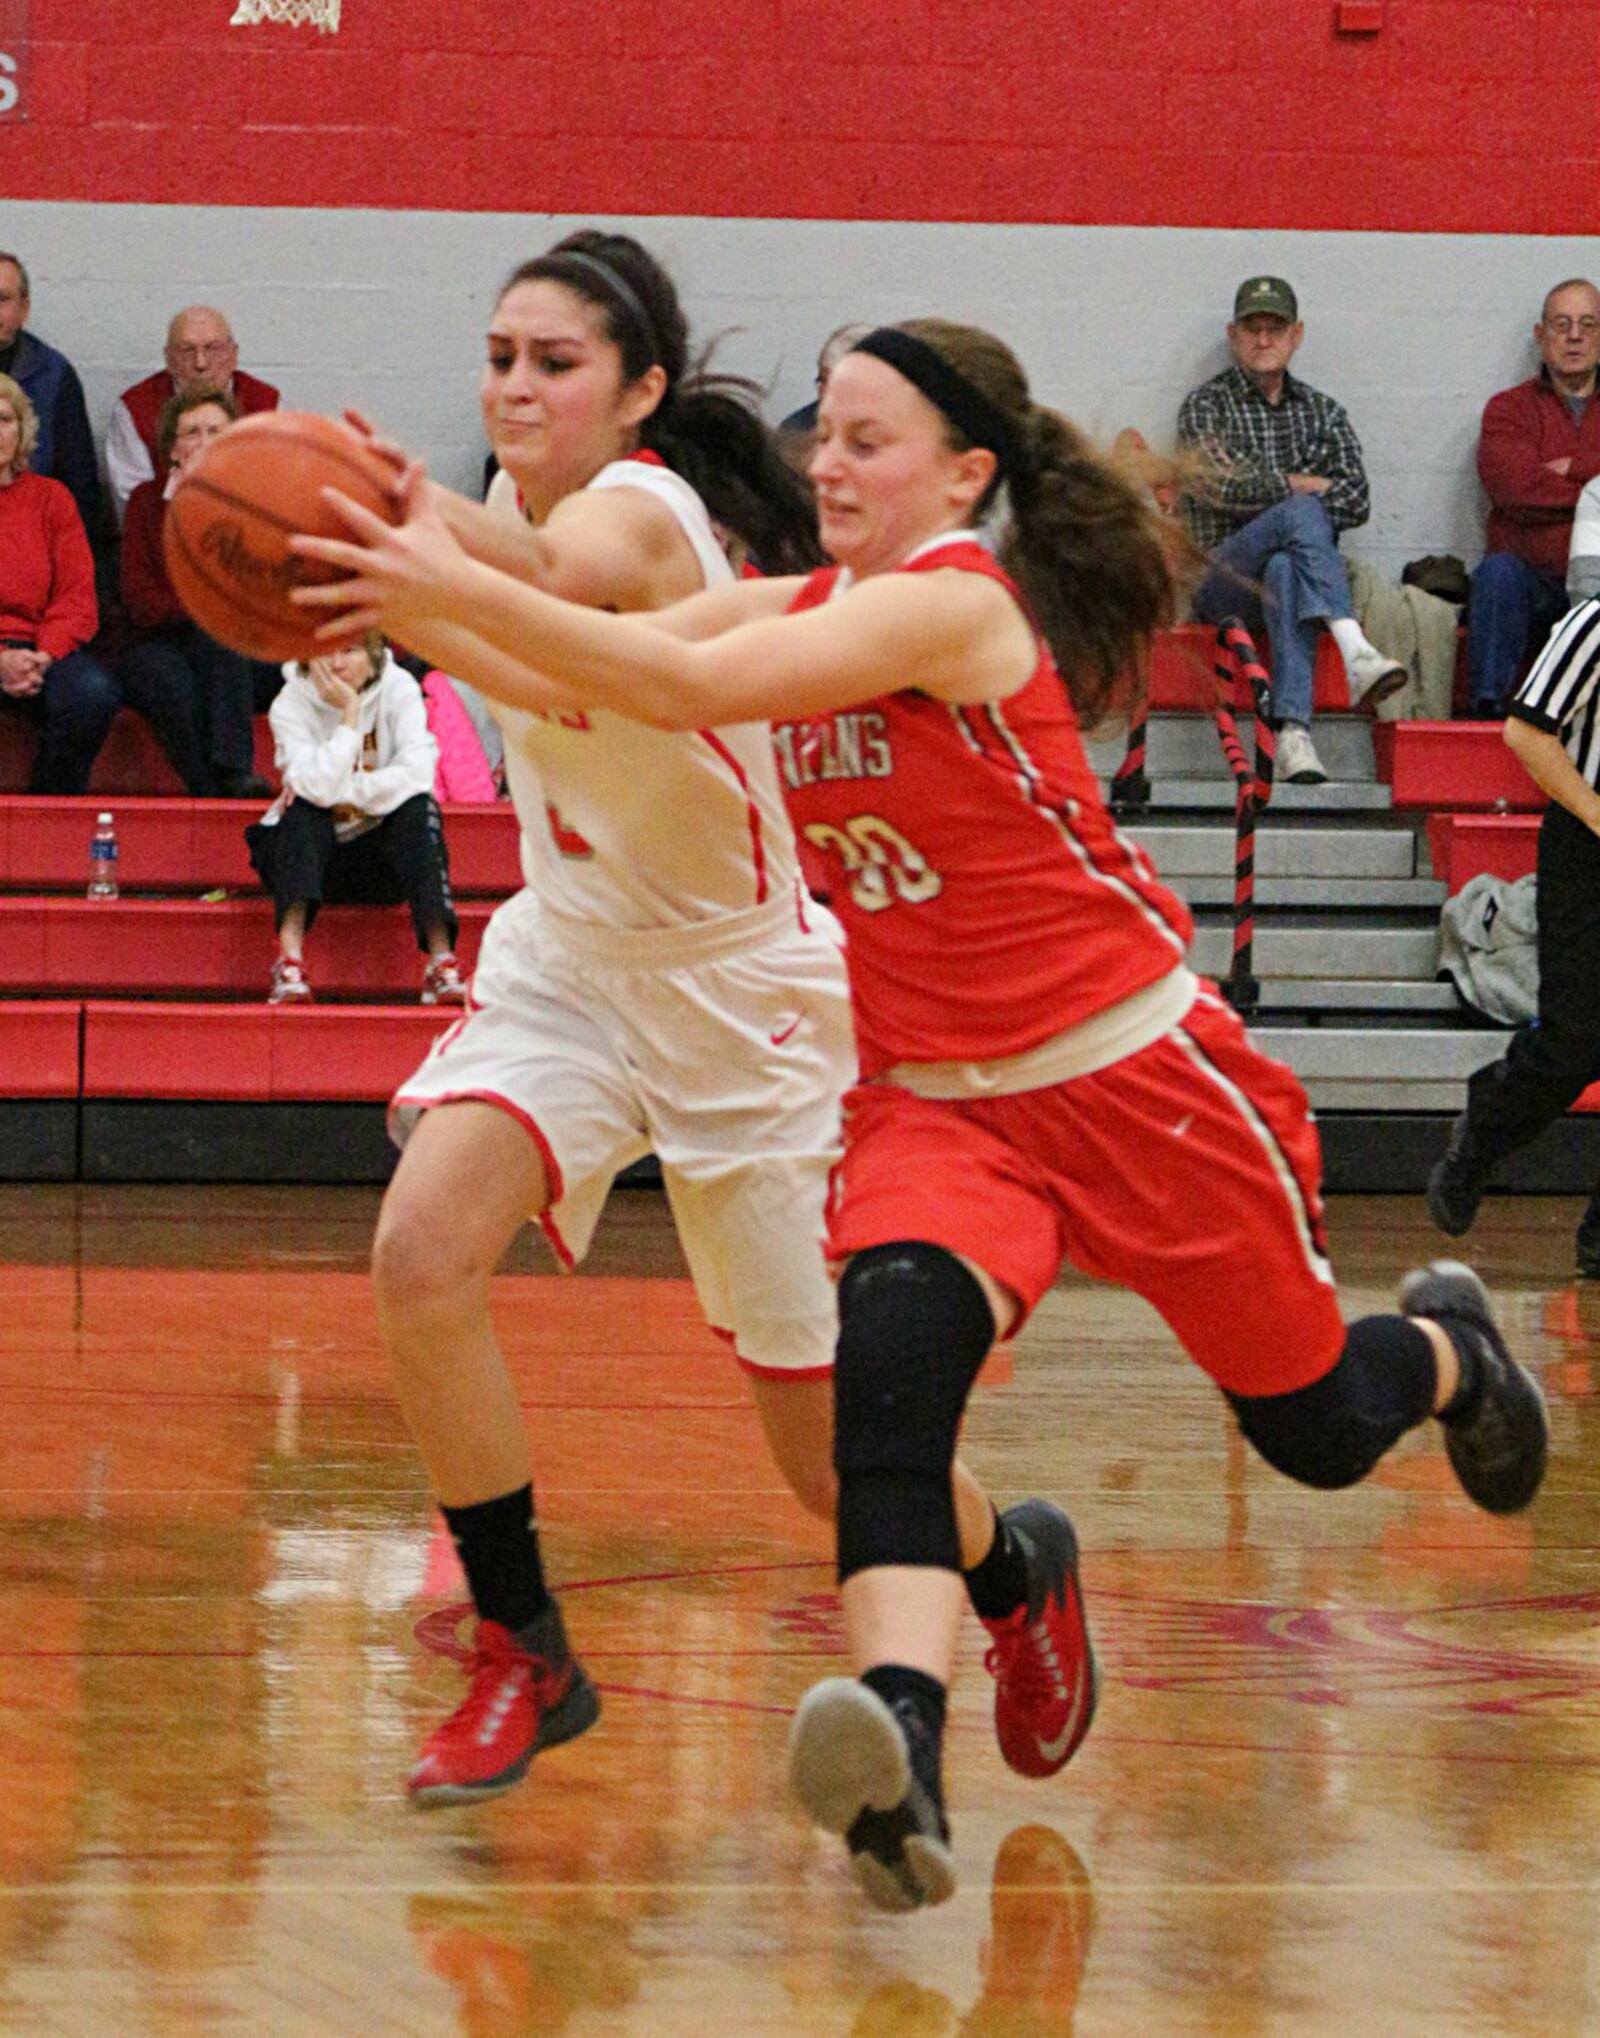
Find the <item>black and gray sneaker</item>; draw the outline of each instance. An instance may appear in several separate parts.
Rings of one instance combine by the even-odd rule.
[[[1446,1152],[1430,1172],[1426,1193],[1428,1211],[1436,1227],[1453,1237],[1465,1235],[1475,1220],[1486,1185],[1484,1172],[1479,1164],[1467,1114],[1463,1112],[1452,1125]]]
[[[907,1911],[948,1900],[955,1887],[948,1826],[939,1800],[937,1778],[917,1771],[931,1771],[932,1763],[914,1761],[914,1748],[925,1754],[926,1732],[911,1705],[902,1700],[892,1707],[864,1684],[850,1678],[830,1678],[807,1691],[796,1712],[789,1739],[789,1775],[796,1795],[815,1824],[846,1839],[858,1880],[873,1903],[883,1910]]]
[[[1449,1459],[1465,1494],[1489,1513],[1515,1513],[1529,1506],[1543,1481],[1548,1451],[1548,1420],[1543,1394],[1530,1372],[1511,1356],[1499,1331],[1486,1287],[1470,1267],[1455,1261],[1437,1261],[1404,1277],[1398,1297],[1403,1314],[1437,1321],[1462,1355],[1464,1383],[1458,1411],[1441,1415]]]

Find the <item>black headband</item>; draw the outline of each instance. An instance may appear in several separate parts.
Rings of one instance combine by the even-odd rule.
[[[997,405],[956,369],[937,350],[920,339],[895,327],[877,327],[849,351],[866,353],[884,361],[905,378],[955,425],[971,444],[994,452],[1002,479],[1014,462],[1014,438],[1007,420]]]
[[[599,257],[577,249],[558,249],[545,259],[576,265],[592,273],[630,316],[649,345],[652,364],[660,364],[660,345],[654,322],[638,294],[619,271]]]

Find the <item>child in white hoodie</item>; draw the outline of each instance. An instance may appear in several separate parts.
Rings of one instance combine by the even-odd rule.
[[[322,903],[409,904],[420,947],[428,957],[421,994],[423,1004],[464,1004],[465,988],[453,950],[458,929],[450,892],[441,817],[432,792],[438,756],[419,686],[393,659],[381,634],[309,664],[291,664],[269,714],[284,791],[261,821],[246,830],[252,863],[275,900],[279,954],[272,967],[269,1003],[307,1002],[313,995],[303,961],[303,940]]]

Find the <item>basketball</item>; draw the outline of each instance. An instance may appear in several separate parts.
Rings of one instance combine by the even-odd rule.
[[[169,578],[190,617],[211,637],[248,657],[270,662],[306,660],[340,647],[336,640],[317,640],[314,633],[326,615],[298,610],[289,598],[294,588],[338,579],[338,570],[289,552],[288,539],[298,533],[346,539],[351,535],[322,498],[323,487],[335,487],[390,523],[398,519],[389,487],[391,471],[348,426],[317,414],[269,410],[235,422],[213,442],[198,465],[181,479],[166,510],[163,543]]]

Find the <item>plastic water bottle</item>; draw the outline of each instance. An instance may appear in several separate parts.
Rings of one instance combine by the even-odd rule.
[[[117,864],[119,850],[113,814],[107,811],[98,814],[91,842],[87,897],[92,900],[116,900],[119,895]]]

